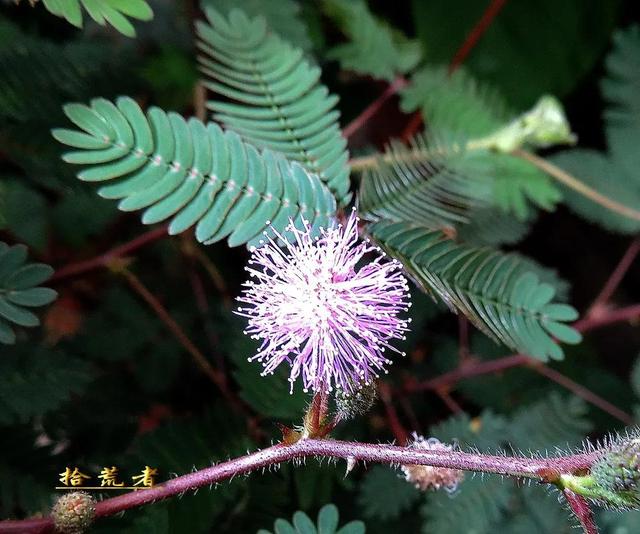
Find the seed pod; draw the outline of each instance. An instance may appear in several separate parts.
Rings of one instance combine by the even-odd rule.
[[[410,464],[400,466],[403,472],[406,480],[422,491],[431,490],[438,490],[442,488],[449,492],[454,492],[464,477],[464,472],[460,470],[454,469]],[[453,446],[442,443],[436,438],[425,438],[414,433],[414,440],[408,447],[433,450],[452,450]]]

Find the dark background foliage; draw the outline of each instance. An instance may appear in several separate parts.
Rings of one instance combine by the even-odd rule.
[[[102,466],[117,465],[128,477],[147,465],[158,466],[163,480],[278,440],[277,422],[297,423],[308,400],[299,391],[290,397],[284,374],[261,379],[258,365],[246,362],[254,347],[242,334],[243,321],[230,312],[243,279],[247,250],[220,243],[204,248],[189,234],[155,239],[125,257],[127,266],[161,303],[210,362],[226,375],[231,394],[247,404],[249,415],[235,410],[125,278],[105,266],[53,280],[50,284],[60,297],[42,313],[42,328],[19,332],[17,345],[0,348],[0,517],[23,517],[48,510],[59,474],[67,466],[77,466],[95,476]],[[135,40],[88,22],[82,31],[49,14],[41,5],[2,3],[0,11],[0,240],[29,245],[31,258],[59,268],[94,258],[145,233],[136,215],[122,213],[74,177],[75,169],[60,160],[61,148],[51,137],[50,128],[67,125],[61,105],[98,96],[130,95],[144,107],[154,104],[189,116],[203,112],[193,41],[193,25],[202,16],[197,1],[155,0],[153,21],[136,24]],[[288,465],[99,522],[95,532],[253,532],[301,509],[314,516],[322,505],[333,501],[344,519],[364,519],[369,532],[407,531],[442,532],[571,532],[567,513],[539,488],[469,476],[457,495],[421,495],[388,468],[359,466],[345,479],[344,466],[308,461],[301,467]],[[528,109],[542,92],[560,96],[582,147],[605,150],[600,85],[614,30],[640,22],[638,4],[631,0],[515,0],[506,4],[464,63],[468,71],[499,89],[515,109]],[[415,393],[392,399],[403,429],[486,449],[550,450],[623,428],[620,422],[527,368],[461,381],[449,390]],[[575,215],[561,205],[552,212],[541,212],[517,247],[570,282],[567,299],[581,312],[587,309],[627,249],[633,236],[614,233]],[[340,98],[341,124],[345,125],[386,89],[387,82],[339,67],[333,47],[345,41],[343,25],[314,2],[299,2],[300,14],[289,18],[292,1],[236,2],[271,14],[284,38],[291,39],[323,68],[322,81]],[[628,412],[636,412],[638,380],[634,389],[631,375],[640,344],[638,322],[615,324],[589,333],[582,344],[566,349],[566,358],[552,367]],[[426,63],[448,64],[489,3],[475,0],[369,2],[372,12],[417,41]],[[406,343],[407,359],[398,359],[385,381],[394,387],[435,377],[458,365],[458,319],[415,290],[412,333]],[[411,117],[400,112],[395,96],[348,141],[353,154],[362,154],[401,134]],[[338,437],[376,442],[396,439],[383,402],[378,402],[370,414],[338,428]],[[622,306],[639,302],[640,268],[636,262],[608,304]],[[486,360],[510,353],[471,329],[471,353]],[[604,515],[601,521],[608,533],[640,531],[637,515]],[[224,11],[233,2],[206,1]]]

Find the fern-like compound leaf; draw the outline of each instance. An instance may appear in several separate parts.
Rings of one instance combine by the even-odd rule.
[[[638,138],[640,134],[640,26],[634,25],[627,29],[618,31],[613,35],[614,46],[606,61],[607,74],[601,83],[601,88],[603,96],[608,105],[604,111],[605,127],[609,150],[614,160],[625,168],[637,189],[640,183],[637,171],[640,165],[640,157],[638,149]]]
[[[398,30],[389,26],[387,22],[375,16],[370,10],[365,0],[324,0],[323,5],[325,12],[334,19],[349,38],[349,42],[337,46],[329,50],[327,56],[340,61],[342,68],[381,79],[391,80],[399,74],[403,74],[415,67],[422,57],[421,44],[416,40],[410,40]]]
[[[546,129],[554,126],[545,124],[544,106],[549,106],[549,100],[541,99],[534,108],[516,119],[514,113],[508,108],[499,94],[488,85],[479,83],[461,69],[450,75],[445,67],[429,67],[421,70],[413,76],[410,84],[402,90],[401,104],[404,111],[409,112],[419,109],[426,118],[431,137],[437,135],[454,141],[439,147],[435,155],[433,150],[421,154],[413,152],[414,160],[430,160],[437,156],[446,162],[459,158],[462,147],[468,158],[474,157],[465,168],[456,170],[459,178],[477,182],[482,177],[490,184],[492,204],[506,213],[512,213],[521,221],[527,220],[532,214],[531,205],[550,211],[561,198],[560,191],[546,174],[530,163],[511,155],[508,150],[496,150],[495,143],[505,135],[517,146],[530,143],[536,146],[544,146],[562,141],[562,137],[549,137]],[[534,123],[543,128],[539,131],[532,127]],[[554,116],[555,111],[545,116]]]
[[[12,326],[33,327],[40,325],[38,317],[29,309],[43,306],[50,303],[56,298],[57,294],[54,290],[39,286],[53,274],[53,270],[50,266],[39,263],[27,263],[27,248],[23,245],[10,246],[0,241],[0,343],[7,344],[15,343],[16,336]]]
[[[246,243],[252,246],[258,245],[268,228],[284,233],[290,220],[299,225],[304,218],[313,228],[326,227],[335,210],[335,199],[318,178],[296,163],[291,163],[269,150],[259,151],[234,132],[225,132],[213,123],[205,124],[195,119],[186,120],[176,113],[167,113],[154,107],[145,114],[132,98],[121,97],[114,103],[104,99],[94,99],[90,105],[70,104],[64,108],[68,117],[81,130],[59,129],[53,131],[54,137],[63,144],[79,149],[64,155],[65,162],[89,166],[77,174],[84,181],[104,183],[97,193],[105,198],[121,200],[118,206],[122,211],[145,210],[142,216],[143,224],[151,224],[170,219],[169,234],[177,234],[195,225],[195,234],[198,241],[208,244],[227,238],[231,247]]]
[[[524,268],[516,257],[487,248],[478,248],[457,244],[438,232],[413,223],[380,221],[369,226],[369,234],[386,252],[403,263],[407,271],[422,288],[438,296],[453,310],[458,310],[487,335],[520,352],[534,356],[544,361],[549,358],[562,359],[563,351],[553,338],[566,343],[578,343],[581,338],[579,333],[564,322],[577,319],[577,313],[571,306],[551,302],[556,292],[551,285],[540,282],[537,276]]]
[[[202,72],[207,78],[206,87],[226,100],[210,100],[207,105],[213,112],[213,117],[257,147],[270,149],[283,154],[289,160],[298,162],[308,171],[318,175],[328,186],[342,205],[346,205],[350,198],[349,166],[345,140],[342,136],[338,124],[339,112],[333,109],[337,102],[337,97],[329,95],[327,89],[319,83],[320,69],[311,66],[303,57],[303,51],[293,47],[268,30],[264,17],[250,19],[240,10],[233,10],[227,18],[210,8],[206,12],[209,23],[199,22],[196,27],[199,38],[198,45],[202,53],[199,59]]]
[[[359,211],[362,216],[370,220],[416,221],[433,228],[451,227],[468,221],[469,212],[476,208],[489,206],[491,197],[491,181],[481,174],[473,174],[476,158],[474,153],[464,150],[458,142],[440,142],[427,135],[417,135],[409,147],[396,143],[391,144],[384,156],[379,156],[375,165],[365,170],[362,177],[359,198]]]
[[[69,23],[80,28],[83,26],[83,16],[81,6],[85,9],[88,15],[96,22],[101,25],[108,23],[121,33],[129,37],[135,37],[135,29],[127,17],[144,21],[153,19],[153,13],[146,0],[43,0],[43,4],[49,12],[59,17],[65,18]]]

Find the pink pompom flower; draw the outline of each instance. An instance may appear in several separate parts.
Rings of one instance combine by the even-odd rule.
[[[248,359],[263,363],[263,375],[272,374],[284,361],[291,366],[290,379],[292,390],[294,381],[301,375],[305,391],[331,391],[334,387],[350,393],[375,379],[390,361],[384,354],[386,349],[398,352],[389,342],[394,339],[403,339],[410,320],[399,317],[410,307],[408,285],[398,261],[384,259],[384,253],[367,241],[361,242],[358,235],[358,219],[353,211],[346,223],[323,229],[314,237],[308,224],[304,221],[302,231],[291,224],[287,229],[294,237],[293,242],[281,248],[271,236],[258,248],[254,249],[247,270],[250,276],[237,300],[244,305],[238,308],[236,313],[249,319],[245,333],[262,342],[256,355]],[[376,257],[371,261],[358,265],[368,252],[376,252]],[[280,242],[287,242],[283,236],[274,231]]]

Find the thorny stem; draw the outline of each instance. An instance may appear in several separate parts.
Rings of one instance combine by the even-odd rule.
[[[598,529],[594,521],[592,510],[585,498],[576,494],[569,489],[564,489],[563,493],[570,508],[579,522],[585,534],[598,534]]]
[[[96,518],[117,514],[126,510],[172,497],[261,469],[288,461],[310,457],[332,458],[389,464],[417,464],[495,474],[544,481],[548,480],[550,473],[555,475],[576,473],[588,469],[599,455],[595,452],[550,458],[532,458],[521,456],[512,457],[443,450],[434,450],[379,444],[371,444],[331,440],[302,439],[291,445],[277,445],[175,478],[152,488],[128,493],[99,502],[96,507]],[[20,532],[25,533],[44,533],[53,531],[53,520],[49,517],[28,520],[0,522],[0,533]]]

